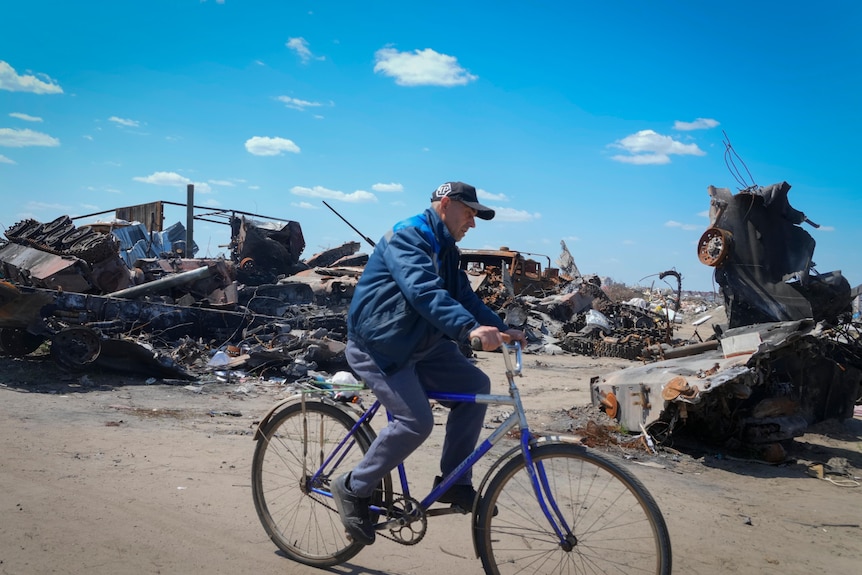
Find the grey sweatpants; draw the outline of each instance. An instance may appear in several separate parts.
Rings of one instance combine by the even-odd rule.
[[[394,419],[380,432],[368,451],[351,473],[350,488],[359,497],[369,497],[382,478],[403,461],[428,438],[435,422],[425,390],[457,393],[486,394],[490,392],[490,378],[465,357],[453,341],[442,339],[431,348],[415,356],[404,368],[389,376],[381,372],[372,358],[350,340],[346,349],[346,359],[360,380],[364,380]],[[483,425],[487,405],[457,402],[451,405],[439,468],[444,476],[460,464],[475,448]],[[471,484],[471,474],[469,470],[457,482]]]

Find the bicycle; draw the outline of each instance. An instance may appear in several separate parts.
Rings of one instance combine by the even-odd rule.
[[[382,481],[372,497],[370,510],[378,535],[405,545],[418,544],[425,535],[429,517],[468,510],[429,507],[466,471],[513,431],[519,442],[496,460],[481,481],[471,510],[474,550],[488,575],[516,573],[671,573],[671,544],[665,521],[654,498],[636,477],[606,456],[590,450],[573,437],[537,435],[530,431],[515,379],[522,371],[521,349],[517,344],[502,345],[509,395],[428,393],[429,398],[440,402],[469,401],[514,407],[514,411],[453,471],[420,500],[411,496],[404,463]],[[353,468],[377,436],[370,423],[382,405],[376,400],[367,410],[357,398],[356,387],[341,388],[311,383],[304,386],[300,393],[274,406],[258,424],[252,467],[252,487],[255,509],[269,537],[291,560],[317,567],[329,567],[348,561],[364,548],[346,536],[329,489],[330,481]],[[392,490],[396,480],[402,492]]]

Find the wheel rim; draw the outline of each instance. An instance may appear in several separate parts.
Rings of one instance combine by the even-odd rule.
[[[730,252],[731,233],[727,231],[719,228],[708,228],[701,237],[698,243],[698,256],[701,262],[708,266],[715,267],[721,266],[724,263]]]
[[[543,465],[557,504],[571,531],[561,540],[552,530],[538,504],[522,458],[518,457],[506,464],[491,482],[483,499],[476,540],[486,572],[498,575],[564,573],[593,573],[612,574],[651,573],[664,574],[670,572],[670,544],[665,523],[653,499],[638,480],[621,468],[575,445],[550,444],[533,450],[534,460]],[[493,504],[499,509],[496,516],[487,516]]]
[[[313,492],[313,488],[326,489],[334,477],[353,468],[367,448],[368,442],[363,440],[351,450],[348,459],[340,462],[338,470],[321,478],[312,487],[309,475],[315,472],[320,463],[347,433],[352,425],[350,417],[336,407],[315,402],[307,402],[305,424],[300,404],[295,404],[275,416],[256,448],[252,470],[252,486],[255,506],[262,523],[273,542],[286,554],[296,561],[320,567],[342,563],[360,551],[363,547],[348,540],[338,513],[330,497]],[[303,470],[303,435],[308,434],[308,449]]]

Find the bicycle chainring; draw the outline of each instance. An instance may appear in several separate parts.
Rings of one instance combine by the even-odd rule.
[[[384,537],[404,545],[416,545],[423,539],[427,531],[427,517],[425,512],[421,507],[418,501],[410,497],[400,497],[392,502],[387,513],[387,521],[393,522],[389,529],[389,535],[385,535],[382,531],[378,533]]]

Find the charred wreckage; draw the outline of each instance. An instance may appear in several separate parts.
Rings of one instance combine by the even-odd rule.
[[[676,293],[657,302],[638,298],[615,302],[597,276],[582,276],[563,241],[557,268],[507,247],[496,250],[462,250],[462,266],[478,295],[510,325],[527,330],[530,353],[565,353],[626,358],[634,365],[591,381],[592,402],[629,431],[642,430],[662,442],[676,433],[692,433],[709,442],[767,445],[801,434],[808,425],[825,419],[851,417],[862,383],[862,348],[851,305],[858,293],[838,271],[818,275],[813,267],[814,240],[799,224],[810,221],[788,204],[788,183],[763,188],[752,187],[734,195],[728,189],[709,187],[711,224],[699,242],[697,257],[715,270],[728,322],[711,324],[714,334],[696,343],[674,337],[682,302],[682,277],[672,269],[659,275],[676,279]],[[112,221],[77,227],[68,215],[45,223],[27,218],[8,228],[0,248],[0,354],[23,358],[48,343],[53,360],[68,371],[111,369],[176,380],[227,379],[232,371],[285,382],[348,369],[344,356],[347,308],[367,258],[355,241],[301,260],[305,244],[300,223],[235,211],[218,211],[192,217],[190,194],[186,225],[162,226],[165,201],[115,210]],[[221,217],[231,228],[230,258],[194,258],[197,249],[191,234],[194,218]]]
[[[727,322],[712,324],[714,333],[703,342],[679,348],[655,348],[655,361],[593,379],[591,386],[592,402],[630,430],[642,429],[660,441],[670,441],[672,434],[681,432],[712,444],[756,450],[764,458],[780,461],[785,453],[780,442],[803,434],[809,425],[825,420],[852,418],[862,392],[862,344],[858,314],[859,286],[853,288],[839,270],[817,274],[813,260],[815,240],[800,224],[818,226],[788,204],[789,183],[783,182],[765,187],[751,186],[733,194],[729,189],[710,186],[710,226],[702,235],[696,250],[700,262],[714,268],[715,279],[721,289]]]

